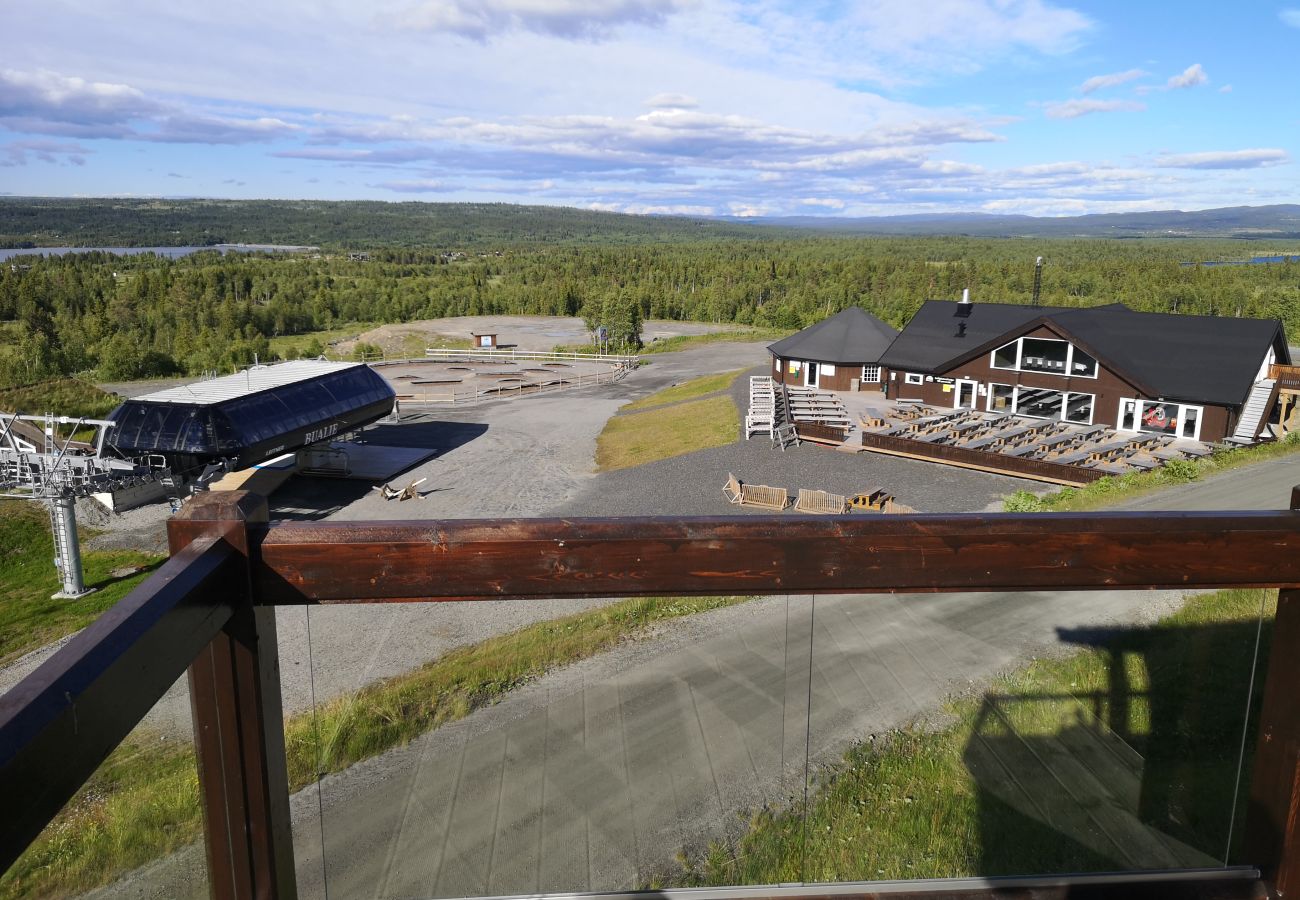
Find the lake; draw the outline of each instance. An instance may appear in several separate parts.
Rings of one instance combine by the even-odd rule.
[[[1239,260],[1205,261],[1198,263],[1187,262],[1181,265],[1185,266],[1220,266],[1243,265],[1253,265],[1292,262],[1300,262],[1300,255],[1273,255],[1271,256],[1256,256],[1248,260]]]
[[[48,247],[26,248],[0,248],[0,261],[23,255],[62,255],[70,253],[81,253],[100,252],[117,255],[136,255],[150,253],[174,259],[203,251],[215,251],[223,253],[236,252],[278,252],[289,253],[317,251],[319,247],[286,245],[240,244],[219,244],[210,246],[157,247]]]

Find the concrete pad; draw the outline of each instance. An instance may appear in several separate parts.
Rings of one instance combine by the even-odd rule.
[[[349,474],[343,477],[353,480],[377,482],[390,480],[402,473],[435,457],[439,453],[436,449],[390,446],[368,443],[339,442],[330,444],[330,449],[346,452]]]

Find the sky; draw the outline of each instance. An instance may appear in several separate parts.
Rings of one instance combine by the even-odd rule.
[[[3,6],[7,46],[0,58],[0,195],[484,201],[558,205],[624,212],[743,216],[856,216],[965,212],[1060,215],[1298,202],[1300,7],[1267,2],[964,0],[276,0],[181,3],[150,0],[11,0]]]

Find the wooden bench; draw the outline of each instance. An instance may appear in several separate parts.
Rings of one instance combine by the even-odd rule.
[[[797,511],[806,513],[839,515],[849,512],[849,502],[845,496],[818,490],[800,489],[794,507]]]
[[[782,511],[789,505],[788,489],[764,485],[742,484],[740,504]]]
[[[743,486],[733,473],[729,473],[727,482],[722,489],[729,502],[733,504],[737,504],[741,503]]]

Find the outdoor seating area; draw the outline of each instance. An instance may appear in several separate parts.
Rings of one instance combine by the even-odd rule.
[[[789,417],[792,422],[823,425],[848,429],[851,425],[851,421],[843,401],[834,393],[806,387],[787,387]]]
[[[798,489],[792,505],[787,488],[745,483],[729,472],[728,478],[722,489],[725,497],[731,504],[780,511],[792,506],[795,511],[812,514],[840,515],[852,512],[909,513],[917,511],[910,507],[899,503],[882,487],[869,487],[852,496],[811,489]]]
[[[1206,444],[1168,435],[1120,432],[1103,425],[1085,425],[1059,421],[1038,421],[1026,417],[964,409],[942,409],[920,404],[898,404],[885,409],[870,409],[858,420],[864,434],[891,436],[924,444],[950,446],[1018,459],[1038,460],[1111,474],[1150,470],[1172,461],[1204,456],[1212,452]]]

